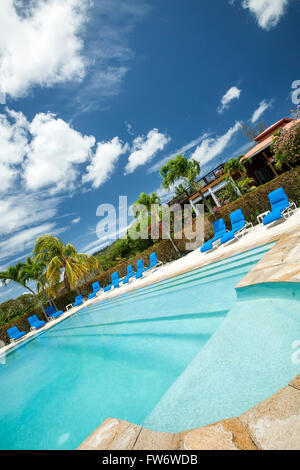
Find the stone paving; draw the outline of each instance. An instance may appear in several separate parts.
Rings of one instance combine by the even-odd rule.
[[[108,418],[79,446],[78,450],[300,450],[300,374],[289,384],[271,397],[236,418],[229,419],[207,426],[180,433],[162,433],[151,431],[142,427],[118,419]]]

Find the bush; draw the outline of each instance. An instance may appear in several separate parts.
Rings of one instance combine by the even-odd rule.
[[[230,213],[240,208],[243,212],[246,220],[255,224],[257,224],[257,216],[262,213],[270,209],[270,204],[268,194],[278,188],[283,187],[290,201],[294,201],[299,208],[300,204],[300,167],[298,166],[292,170],[281,175],[271,181],[243,196],[232,203],[220,208],[216,213],[217,218],[224,218],[228,228],[230,227]],[[208,216],[211,223],[214,221],[212,216]]]
[[[20,331],[25,331],[26,333],[30,331],[30,326],[27,320],[28,317],[32,315],[37,315],[40,320],[44,320],[44,319],[41,308],[31,309],[30,313],[17,317],[10,321],[4,326],[0,326],[0,341],[2,341],[6,344],[9,344],[10,340],[8,335],[7,332],[8,329],[14,326],[18,327]]]

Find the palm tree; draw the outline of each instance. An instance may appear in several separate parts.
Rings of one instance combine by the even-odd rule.
[[[21,269],[20,275],[29,281],[35,281],[37,286],[37,293],[43,292],[43,293],[49,304],[52,302],[55,305],[53,300],[49,298],[50,292],[50,287],[45,274],[46,264],[44,261],[40,261],[34,260],[29,257],[27,257],[26,261],[23,265]]]
[[[187,158],[182,155],[178,155],[173,159],[168,161],[160,170],[160,175],[162,179],[162,185],[164,189],[170,189],[178,179],[183,179],[188,186],[195,182],[195,180],[200,173],[201,168],[199,162],[193,159],[188,160]]]
[[[7,285],[8,283],[13,282],[20,285],[30,291],[31,294],[34,295],[41,307],[46,320],[48,321],[48,317],[47,317],[42,303],[40,298],[32,288],[28,286],[27,282],[34,280],[32,276],[27,273],[24,269],[26,265],[25,263],[18,263],[14,266],[10,266],[6,271],[0,272],[0,279],[3,285]]]
[[[245,178],[247,173],[247,171],[244,165],[241,160],[244,156],[245,155],[240,155],[239,157],[235,158],[231,158],[224,166],[224,175],[226,180],[231,183],[231,184],[238,195],[238,196],[242,196],[242,194],[240,190],[238,185],[235,182],[232,175],[239,174],[241,178]]]
[[[149,195],[148,195],[145,193],[141,193],[138,199],[135,204],[139,204],[144,206],[146,207],[148,212],[150,213],[151,211],[151,206],[157,204],[157,205],[161,205],[161,200],[159,196],[154,192]]]
[[[183,184],[179,184],[179,185],[175,187],[175,196],[179,197],[180,196],[184,193],[186,193],[188,196],[187,189]]]
[[[182,155],[178,155],[173,159],[168,161],[160,170],[160,175],[162,179],[162,186],[166,189],[170,189],[174,185],[176,181],[183,179],[187,186],[192,186],[193,188],[196,184],[196,180],[199,175],[201,171],[201,167],[199,162],[194,159],[188,159]],[[211,214],[214,215],[213,211],[211,207],[203,193],[201,193],[202,198],[204,204]]]
[[[151,217],[152,205],[156,205],[159,206],[159,212],[158,216],[160,222],[162,219],[163,205],[161,204],[161,200],[159,196],[155,193],[150,193],[152,194],[148,195],[145,193],[141,193],[138,200],[137,200],[135,204],[140,204],[145,206],[147,210],[148,214],[148,225],[151,224]],[[170,232],[167,233],[168,237],[174,249],[180,258],[181,254],[171,236]],[[135,215],[136,219],[139,215],[140,214],[136,213]]]
[[[45,274],[46,278],[53,293],[57,291],[62,275],[66,290],[69,292],[77,287],[79,280],[83,278],[84,274],[91,270],[98,270],[100,266],[98,260],[93,256],[77,252],[75,248],[72,244],[64,244],[60,238],[49,235],[44,235],[37,239],[34,249],[35,261],[41,261],[47,264],[47,268]]]

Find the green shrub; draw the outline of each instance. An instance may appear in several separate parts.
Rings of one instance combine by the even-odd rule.
[[[242,209],[244,215],[246,220],[255,224],[257,224],[257,216],[262,213],[270,209],[270,204],[268,194],[278,188],[283,187],[290,201],[294,201],[299,208],[300,204],[300,167],[298,166],[292,170],[281,175],[262,186],[261,186],[231,203],[221,208],[215,213],[218,218],[224,218],[228,228],[230,227],[230,213],[238,209]],[[209,215],[209,219],[211,223],[215,220]]]

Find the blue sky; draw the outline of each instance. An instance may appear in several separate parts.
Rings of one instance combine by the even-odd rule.
[[[141,192],[157,191],[163,199],[168,198],[160,186],[159,167],[179,152],[199,160],[203,174],[230,157],[245,153],[249,145],[240,128],[240,122],[253,125],[263,119],[269,124],[289,115],[291,107],[291,83],[300,78],[297,56],[297,28],[299,24],[300,3],[295,0],[213,0],[206,2],[195,0],[80,0],[47,0],[23,1],[3,0],[0,7],[0,270],[30,254],[35,237],[45,233],[57,234],[81,251],[92,252],[104,246],[107,240],[97,238],[96,227],[100,219],[95,213],[99,204],[108,203],[118,206],[118,195],[127,195],[129,204],[133,203]],[[10,287],[0,288],[0,301],[20,294],[22,290]]]

